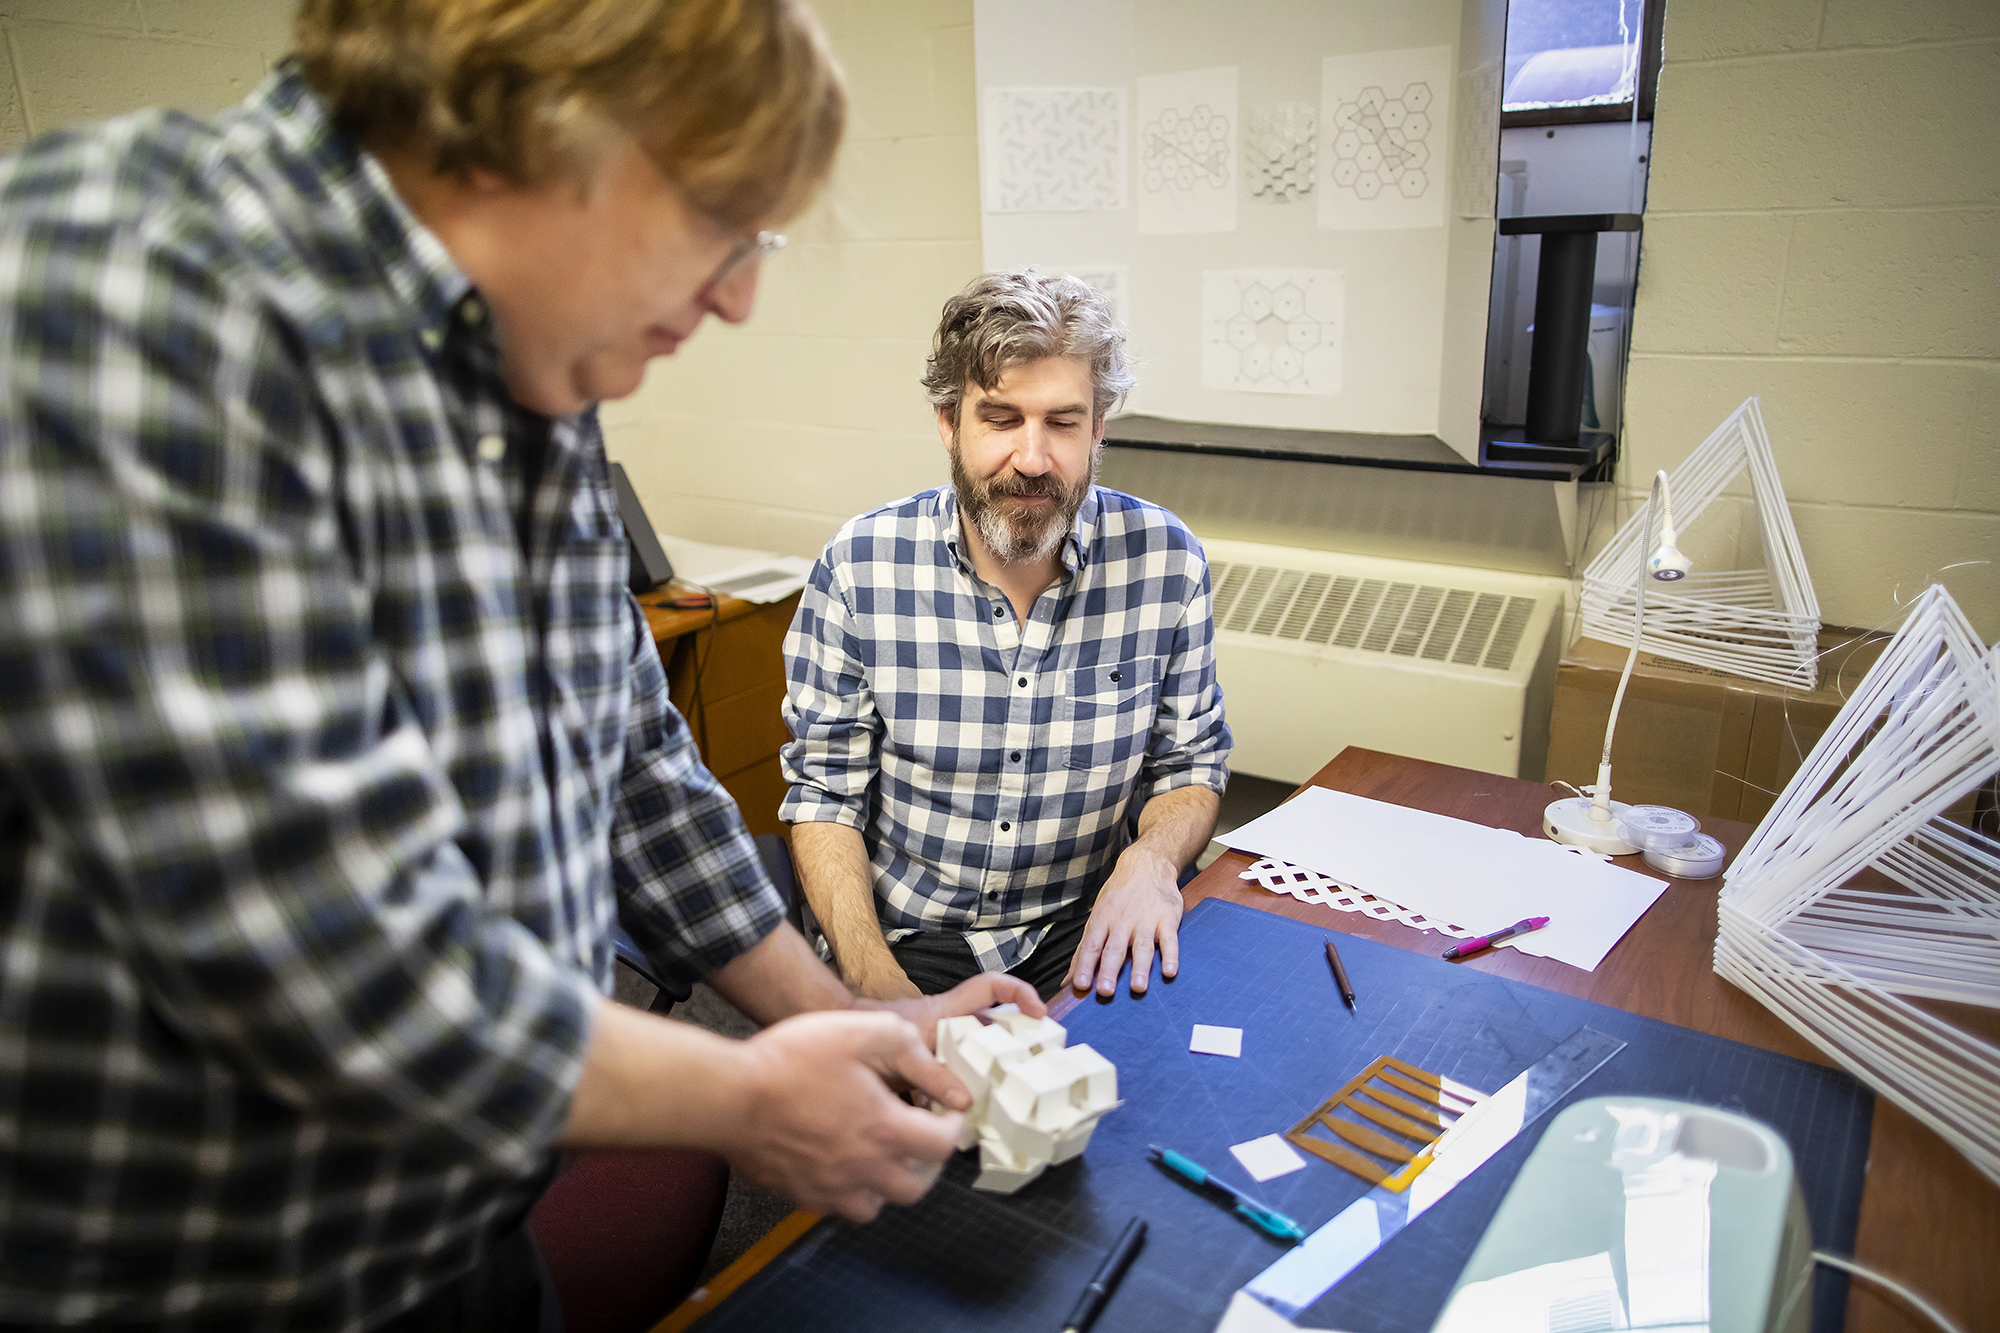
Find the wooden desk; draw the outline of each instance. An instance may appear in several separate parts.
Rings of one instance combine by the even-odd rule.
[[[1877,1097],[1855,1259],[1919,1290],[1969,1330],[2000,1328],[2000,1192],[1938,1136],[1884,1098]],[[1670,887],[1593,973],[1501,948],[1460,964],[1822,1064],[1833,1063],[1756,1001],[1713,973],[1719,880],[1670,880]],[[1314,776],[1311,784],[1519,832],[1539,832],[1542,810],[1555,794],[1540,784],[1349,747]],[[1214,896],[1410,950],[1441,952],[1449,943],[1438,935],[1298,901],[1239,879],[1253,858],[1233,851],[1217,859],[1184,892],[1188,904]],[[1851,1284],[1846,1328],[1856,1333],[1916,1333],[1930,1327],[1901,1304],[1858,1281]],[[1704,820],[1703,829],[1737,852],[1753,829],[1734,821]],[[1619,860],[1653,875],[1635,856]]]
[[[662,604],[693,589],[670,584],[639,597],[668,673],[672,703],[689,721],[705,764],[737,801],[751,834],[781,834],[778,811],[786,786],[779,769],[779,751],[789,738],[781,713],[786,683],[781,643],[799,603],[799,594],[765,605],[725,596],[715,610],[676,610]]]

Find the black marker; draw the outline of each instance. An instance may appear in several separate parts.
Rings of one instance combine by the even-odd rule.
[[[1064,1333],[1086,1333],[1106,1303],[1143,1243],[1148,1226],[1143,1218],[1134,1217],[1120,1235],[1107,1257],[1083,1292],[1066,1320]]]

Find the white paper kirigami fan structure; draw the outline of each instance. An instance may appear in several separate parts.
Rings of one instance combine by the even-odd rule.
[[[1811,689],[1817,682],[1817,637],[1821,617],[1759,410],[1759,400],[1753,396],[1741,405],[1668,477],[1679,531],[1685,533],[1740,472],[1749,469],[1766,561],[1765,568],[1694,572],[1665,591],[1648,592],[1641,650],[1781,685]],[[1657,545],[1657,534],[1645,531],[1649,508],[1639,509],[1586,569],[1581,584],[1582,634],[1606,642],[1631,646],[1640,563]]]
[[[1946,821],[1942,813],[2000,771],[2000,649],[1986,650],[1944,588],[1934,585],[1920,597],[1908,619],[1738,856],[1721,893],[1715,971],[1752,994],[1824,1051],[1952,1143],[1988,1178],[2000,1184],[2000,1047],[1911,1002],[1918,998],[2000,1009],[2000,838]]]

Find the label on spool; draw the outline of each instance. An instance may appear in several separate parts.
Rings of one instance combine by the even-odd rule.
[[[1700,826],[1695,817],[1673,808],[1655,805],[1633,805],[1622,813],[1619,820],[1628,841],[1642,850],[1670,851],[1687,845],[1693,840]]]
[[[1676,878],[1705,879],[1720,873],[1727,854],[1726,849],[1717,839],[1705,834],[1697,834],[1684,845],[1665,851],[1646,849],[1641,856],[1645,863]]]

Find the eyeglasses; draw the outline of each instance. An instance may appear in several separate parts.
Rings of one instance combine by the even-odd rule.
[[[742,238],[733,248],[703,285],[702,292],[713,292],[738,266],[748,262],[761,262],[763,258],[785,246],[788,239],[782,234],[770,231],[759,231],[753,235]]]

